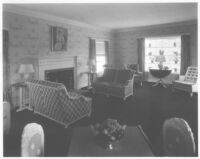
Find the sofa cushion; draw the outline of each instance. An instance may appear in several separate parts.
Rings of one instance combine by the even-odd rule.
[[[110,69],[105,69],[103,76],[101,81],[110,82],[114,82],[115,77],[117,69],[116,71],[116,69],[112,69],[108,68]]]
[[[116,80],[115,82],[121,84],[128,84],[128,80],[132,79],[133,75],[133,71],[129,70],[118,70]]]

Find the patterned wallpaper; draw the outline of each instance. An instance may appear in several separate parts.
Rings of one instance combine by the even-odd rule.
[[[192,24],[190,25],[170,26],[161,25],[163,26],[152,28],[152,26],[149,30],[147,26],[146,29],[135,30],[115,33],[115,60],[115,64],[119,67],[123,66],[124,63],[137,63],[138,56],[137,53],[137,40],[138,38],[149,37],[161,36],[172,35],[177,35],[181,34],[186,33],[191,35],[191,65],[192,65],[196,66],[198,61],[197,60],[197,26],[196,24]]]
[[[3,16],[3,27],[9,30],[9,41],[10,39],[9,48],[9,54],[11,73],[10,71],[11,77],[11,83],[15,83],[20,81],[20,77],[18,73],[19,65],[21,63],[33,63],[34,65],[35,72],[34,74],[35,78],[38,78],[38,59],[43,58],[55,58],[53,57],[60,58],[67,57],[78,56],[79,61],[78,62],[78,87],[87,86],[87,76],[81,75],[81,72],[84,72],[88,70],[87,64],[89,55],[89,37],[100,39],[105,39],[110,41],[110,46],[109,55],[112,56],[112,36],[110,32],[103,31],[75,26],[63,23],[63,24],[51,21],[44,20],[36,18],[5,12]],[[68,30],[68,42],[67,51],[57,52],[51,52],[51,47],[50,41],[51,43],[50,28],[52,26],[57,26],[69,29]],[[110,56],[109,59],[113,59]]]
[[[88,76],[81,73],[88,71],[88,64],[87,66],[89,55],[89,37],[100,39],[104,39],[109,40],[110,44],[109,57],[111,63],[112,61],[113,51],[112,36],[110,32],[102,31],[95,29],[85,28],[71,25],[64,23],[59,23],[52,21],[54,20],[49,21],[31,17],[16,14],[7,12],[3,12],[3,28],[9,31],[9,50],[10,72],[10,80],[11,84],[13,84],[22,81],[22,77],[18,73],[20,63],[33,63],[35,71],[33,75],[36,80],[39,76],[38,67],[38,60],[42,58],[60,58],[76,56],[78,57],[77,66],[77,82],[78,88],[82,87],[87,86],[88,82]],[[51,26],[57,26],[69,29],[68,30],[68,42],[67,51],[57,52],[52,52],[50,43],[51,41],[51,35],[50,30]],[[20,94],[14,88],[12,95],[12,102],[15,107],[19,101],[18,95]]]

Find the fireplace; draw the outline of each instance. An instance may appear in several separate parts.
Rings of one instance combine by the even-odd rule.
[[[49,70],[45,70],[45,80],[47,80],[53,82],[63,83],[69,92],[70,91],[74,90],[74,68],[65,68],[63,69],[57,69]]]
[[[55,58],[43,58],[39,59],[39,79],[42,80],[50,80],[48,81],[63,83],[66,87],[68,90],[72,90],[77,89],[77,57],[75,56],[73,57]]]

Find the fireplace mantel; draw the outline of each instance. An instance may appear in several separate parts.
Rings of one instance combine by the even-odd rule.
[[[72,68],[73,66],[74,70],[74,86],[76,90],[77,88],[77,56],[72,56],[74,57],[57,58],[51,58],[39,59],[39,79],[41,80],[45,80],[45,71],[48,70],[61,69],[68,68]]]

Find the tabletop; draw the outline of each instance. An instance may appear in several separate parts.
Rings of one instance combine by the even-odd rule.
[[[91,127],[76,127],[74,129],[72,137],[68,154],[68,156],[87,157],[112,156],[124,157],[139,156],[153,156],[153,154],[143,135],[139,129],[138,127],[128,127],[126,128],[124,137],[118,141],[114,144],[114,149],[112,150],[108,150],[101,145],[94,141],[96,141],[94,136],[90,128]]]

